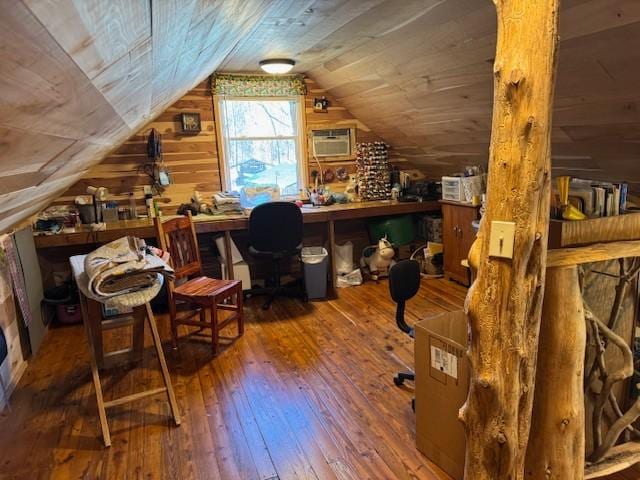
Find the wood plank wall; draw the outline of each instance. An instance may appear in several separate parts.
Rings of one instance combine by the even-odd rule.
[[[111,198],[126,206],[129,192],[133,191],[139,205],[143,205],[143,187],[149,184],[149,179],[142,168],[148,161],[146,154],[146,138],[151,128],[157,129],[162,135],[165,166],[169,168],[174,183],[165,190],[163,196],[169,199],[169,203],[160,205],[164,214],[173,214],[181,203],[189,202],[194,190],[199,190],[208,200],[213,193],[221,189],[220,171],[210,83],[207,79],[170,106],[157,118],[148,124],[91,170],[52,203],[56,205],[72,203],[76,196],[85,194],[88,185],[109,187]],[[367,126],[354,117],[351,113],[311,79],[306,79],[308,90],[305,103],[307,134],[313,129],[356,127],[356,141],[376,141],[381,140]],[[197,135],[180,134],[180,113],[199,112],[203,130]],[[355,172],[355,157],[336,161],[322,161],[323,169],[345,167],[349,173]],[[327,113],[314,112],[313,99],[324,95],[328,98],[330,105]],[[318,168],[308,146],[308,172]],[[336,181],[331,185],[333,191],[342,191],[347,183]],[[393,162],[407,167],[402,158],[395,158]]]
[[[62,196],[55,200],[54,204],[68,204],[73,202],[75,196],[85,194],[87,185],[102,186],[109,188],[111,198],[125,206],[129,192],[134,192],[138,205],[143,206],[143,187],[150,184],[149,178],[142,168],[148,161],[146,153],[146,138],[151,128],[157,129],[162,134],[164,163],[169,168],[174,183],[165,190],[163,196],[171,199],[170,203],[161,206],[166,213],[174,213],[179,205],[189,200],[194,190],[198,190],[208,197],[215,191],[220,191],[220,179],[213,114],[212,99],[210,91],[210,81],[206,80],[190,91],[169,107],[158,117],[139,131],[99,164],[94,167],[80,180],[70,187]],[[199,112],[201,119],[202,131],[197,135],[181,133],[180,113]]]

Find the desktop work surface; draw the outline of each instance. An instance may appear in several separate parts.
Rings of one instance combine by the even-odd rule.
[[[335,241],[335,233],[334,222],[346,220],[417,213],[440,212],[440,204],[436,201],[414,202],[401,202],[389,200],[359,202],[316,207],[302,207],[303,219],[304,224],[321,223],[327,223],[330,252],[332,260],[330,264],[333,278],[333,256]],[[152,221],[146,219],[126,220],[108,224],[105,231],[92,231],[85,227],[81,227],[74,232],[51,235],[35,236],[35,248],[42,249],[74,245],[84,245],[105,243],[126,235],[136,236],[142,238],[155,238],[155,231]],[[249,215],[234,216],[218,215],[220,216],[198,215],[193,217],[197,234],[216,233],[225,233],[225,242],[226,258],[231,258],[231,232],[248,229]],[[227,266],[229,278],[234,279],[233,266],[230,261]]]

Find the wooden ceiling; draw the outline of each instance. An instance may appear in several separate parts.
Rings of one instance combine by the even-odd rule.
[[[296,70],[306,73],[404,156],[435,176],[458,170],[465,164],[486,162],[490,129],[496,22],[493,3],[485,0],[23,0],[0,0],[0,167],[0,231],[34,213],[167,106],[215,70],[254,71],[259,60],[282,55],[297,60]],[[557,172],[640,182],[640,169],[634,168],[640,154],[640,2],[636,0],[564,0],[561,15],[561,49],[554,122],[553,164]]]
[[[232,70],[252,70],[259,59],[271,56],[292,57],[298,62],[296,69],[309,75],[353,114],[394,147],[397,153],[420,165],[434,177],[457,171],[467,164],[486,163],[490,136],[493,83],[492,69],[497,28],[493,3],[487,0],[373,0],[369,1],[324,1],[308,2],[287,16],[263,19],[251,35],[223,63],[222,68]],[[561,43],[553,132],[553,172],[640,182],[640,108],[640,0],[562,0],[560,29]]]
[[[174,101],[216,69],[241,39],[245,38],[273,7],[273,2],[266,0],[0,0],[0,167],[0,232],[39,210],[80,177],[91,167]]]

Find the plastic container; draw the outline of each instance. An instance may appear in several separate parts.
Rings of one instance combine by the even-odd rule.
[[[89,205],[77,205],[81,221],[84,224],[91,224],[96,223],[96,218],[95,209],[93,204]]]
[[[137,219],[137,211],[136,200],[133,192],[129,192],[129,219]]]
[[[80,323],[82,319],[81,309],[79,304],[68,304],[64,305],[56,305],[56,317],[58,321],[62,324],[73,324]]]
[[[415,226],[411,214],[398,216],[376,218],[368,220],[368,224],[370,239],[372,244],[376,244],[380,239],[384,237],[396,247],[411,244],[415,239]]]
[[[280,188],[276,185],[261,185],[263,186],[243,187],[240,191],[240,203],[242,208],[253,208],[264,203],[274,201],[278,201],[280,198]]]
[[[303,265],[304,277],[307,295],[309,299],[313,299],[326,298],[327,292],[328,254],[326,249],[322,247],[303,247],[301,254]]]
[[[76,287],[72,284],[66,283],[59,286],[46,289],[43,296],[43,303],[50,306],[55,310],[57,321],[62,324],[69,324],[80,323],[82,319],[80,304]]]
[[[462,183],[464,195],[464,201],[469,203],[472,202],[473,197],[476,196],[480,197],[483,192],[483,175],[476,175],[478,176],[462,177]]]
[[[459,202],[464,202],[465,198],[463,186],[461,177],[449,177],[443,176],[441,181],[442,187],[442,199],[447,200]]]

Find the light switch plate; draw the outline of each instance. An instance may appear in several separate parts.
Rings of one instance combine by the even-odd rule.
[[[497,221],[492,221],[491,223],[489,256],[496,257],[509,258],[513,257],[515,230],[515,222]]]

